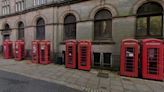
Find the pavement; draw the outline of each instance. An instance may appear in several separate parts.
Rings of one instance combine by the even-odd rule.
[[[160,81],[148,80],[146,79],[134,78],[119,76],[118,73],[113,72],[106,70],[99,70],[93,69],[90,71],[85,71],[74,69],[69,69],[64,67],[66,66],[62,65],[58,65],[54,64],[44,65],[28,63],[31,62],[27,60],[19,62],[12,59],[4,60],[6,59],[0,59],[0,70],[14,73],[32,78],[46,81],[52,83],[59,84],[57,85],[62,85],[69,88],[79,90],[76,92],[80,91],[87,92],[163,92],[164,90],[164,82]],[[106,77],[107,78],[96,76],[101,72],[107,74],[108,74],[108,78]],[[9,91],[5,91],[3,92],[7,92]]]

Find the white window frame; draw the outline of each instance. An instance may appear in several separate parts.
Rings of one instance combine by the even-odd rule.
[[[10,13],[10,4],[9,0],[3,0],[2,3],[2,15],[6,15]]]
[[[34,1],[34,6],[43,5],[41,4],[46,4],[47,2],[47,0],[34,0],[33,3]]]
[[[22,1],[17,1],[15,4],[16,6],[15,11],[17,12],[25,10],[24,9],[24,4],[25,6],[24,1],[25,0],[20,0]]]

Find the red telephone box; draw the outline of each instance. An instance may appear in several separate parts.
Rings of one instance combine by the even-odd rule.
[[[40,48],[39,50],[40,46],[39,43],[41,42],[39,40],[35,40],[33,41],[32,42],[32,61],[33,63],[37,63],[38,65],[39,61],[39,54],[40,56],[39,52]]]
[[[138,77],[138,56],[139,52],[138,54],[139,47],[138,40],[132,39],[126,39],[122,41],[121,44],[121,49],[120,56],[121,54],[120,67],[120,75],[124,76],[133,77]]]
[[[40,41],[40,49],[39,47],[40,51],[40,58],[39,56],[40,60],[40,64],[49,64],[50,62],[50,41],[45,40],[41,40],[43,41]]]
[[[15,60],[19,61],[25,58],[25,45],[24,41],[20,40],[17,40],[15,43],[15,47],[14,52],[15,56]]]
[[[66,52],[65,57],[65,63],[67,68],[76,68],[77,64],[76,59],[77,53],[76,55],[77,49],[77,41],[75,40],[67,40],[66,43],[66,50],[65,54]]]
[[[13,54],[12,53],[12,45],[13,45],[12,41],[8,40],[5,40],[3,43],[3,56],[5,59],[9,59],[12,58]]]
[[[142,41],[142,77],[145,78],[159,80],[163,80],[163,44],[162,40],[156,39],[145,39],[143,40]]]
[[[91,41],[87,40],[82,40],[78,42],[78,69],[83,70],[88,70],[88,72],[91,68],[91,45],[92,47]]]

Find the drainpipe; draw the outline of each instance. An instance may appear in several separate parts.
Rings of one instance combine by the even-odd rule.
[[[56,33],[56,55],[57,53],[56,58],[57,61],[57,58],[59,54],[59,39],[57,38],[59,38],[58,34],[59,26],[59,20],[58,16],[59,18],[58,13],[58,7],[57,5],[57,9],[56,12],[57,10],[56,14],[57,20]]]
[[[58,10],[58,6],[53,6],[53,43],[52,41],[53,46],[52,44],[53,48],[53,60],[55,57],[55,62],[56,62],[59,50],[58,41],[58,31],[59,27],[58,29],[59,23],[58,25],[59,21],[58,18],[57,19],[57,23],[54,23],[55,21],[54,22],[55,16],[56,13],[56,17],[58,17]],[[56,24],[56,34],[54,34],[55,32],[55,26],[54,28],[55,25]],[[54,12],[55,8],[57,8],[56,12]],[[54,46],[56,46],[56,50],[55,52],[55,47]],[[57,3],[55,2],[53,1],[53,3]],[[56,40],[55,39],[56,36]],[[56,41],[56,45],[55,42]],[[56,52],[56,56],[55,54]]]
[[[53,31],[52,44],[52,54],[53,58],[52,58],[54,61],[54,55],[55,57],[54,51],[55,47],[54,49],[54,33],[55,29],[54,24],[54,5],[53,7]],[[54,4],[54,1],[53,2]]]

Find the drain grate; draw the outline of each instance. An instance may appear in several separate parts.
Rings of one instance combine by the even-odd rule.
[[[99,87],[105,90],[108,88],[103,86],[101,87]]]
[[[132,80],[125,78],[121,78],[125,81],[130,81]]]
[[[105,78],[109,78],[109,74],[107,73],[100,72],[96,75],[99,77]]]

